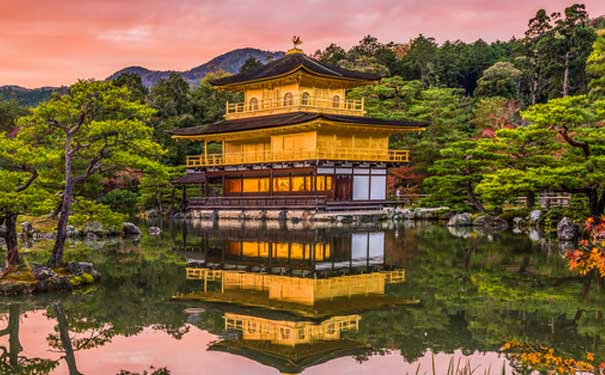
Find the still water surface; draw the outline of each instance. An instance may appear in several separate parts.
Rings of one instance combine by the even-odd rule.
[[[445,227],[434,225],[343,227],[333,228],[225,223],[218,227],[206,222],[168,223],[159,237],[144,236],[140,240],[98,243],[70,243],[67,260],[92,260],[104,277],[100,285],[71,295],[33,297],[0,301],[0,372],[28,374],[116,374],[120,373],[195,374],[415,374],[432,373],[445,374],[450,361],[468,361],[482,374],[490,368],[492,374],[513,373],[513,365],[498,349],[512,338],[556,348],[569,356],[580,358],[584,352],[604,352],[602,311],[603,299],[595,286],[585,295],[580,281],[569,273],[557,245],[523,234],[450,233]]]

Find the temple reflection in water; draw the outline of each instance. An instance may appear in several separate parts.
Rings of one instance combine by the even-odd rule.
[[[376,225],[354,229],[332,228],[291,228],[241,225],[225,226],[218,228],[210,225],[184,229],[182,238],[175,241],[175,250],[187,258],[186,278],[196,285],[193,292],[176,295],[175,299],[221,304],[226,307],[224,315],[225,333],[223,339],[212,344],[209,349],[229,352],[247,357],[271,366],[284,373],[300,373],[307,367],[338,357],[360,354],[370,349],[353,338],[363,322],[360,312],[417,303],[388,292],[388,288],[401,288],[405,280],[405,250],[397,238],[387,238],[386,232]]]

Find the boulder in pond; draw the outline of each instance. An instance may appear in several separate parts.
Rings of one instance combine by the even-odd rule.
[[[182,220],[186,219],[186,214],[182,212],[178,212],[173,215],[173,218],[178,220]]]
[[[100,275],[96,269],[95,269],[93,264],[88,262],[69,262],[67,266],[67,271],[71,274],[77,276],[84,274],[88,274],[92,276],[96,280],[100,278]]]
[[[564,241],[570,241],[574,240],[578,237],[579,231],[578,226],[574,223],[567,217],[563,217],[557,226],[557,235],[559,240]]]
[[[45,280],[49,278],[56,277],[57,275],[50,267],[43,265],[37,265],[33,267],[32,268],[32,273],[35,278],[39,281],[41,280]]]
[[[162,230],[158,227],[156,226],[152,226],[148,228],[148,231],[150,235],[154,235],[155,236],[160,235],[161,231]]]
[[[449,220],[447,224],[448,227],[458,227],[471,226],[472,224],[472,217],[470,213],[459,213],[461,214],[456,214],[452,216]]]
[[[108,232],[101,223],[100,223],[96,221],[91,221],[84,225],[81,232],[87,235],[91,233],[97,236],[104,236],[108,234]]]
[[[473,223],[473,226],[482,228],[487,230],[496,231],[500,231],[505,230],[508,226],[507,221],[501,218],[494,216],[483,215],[475,219]]]
[[[122,231],[124,235],[140,235],[141,231],[138,227],[138,226],[131,222],[124,222],[122,225]]]
[[[513,227],[518,229],[521,228],[525,227],[527,222],[526,219],[525,219],[521,217],[515,217],[512,219]]]
[[[532,210],[529,215],[529,224],[533,226],[539,225],[542,219],[542,211],[540,210]]]

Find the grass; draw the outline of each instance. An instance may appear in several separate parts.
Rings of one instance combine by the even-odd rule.
[[[463,360],[462,357],[455,358],[455,357],[450,358],[448,366],[447,372],[443,374],[438,374],[435,365],[435,356],[433,352],[431,359],[430,369],[425,369],[421,368],[421,364],[419,364],[414,373],[410,373],[406,372],[405,375],[498,375],[507,375],[505,362],[503,363],[501,371],[493,373],[491,367],[484,369],[480,369],[480,366],[472,366],[470,359]]]

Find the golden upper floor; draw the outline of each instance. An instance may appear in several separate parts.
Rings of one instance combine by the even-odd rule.
[[[270,62],[255,70],[217,79],[210,82],[216,89],[240,92],[244,93],[244,102],[226,104],[226,120],[273,114],[293,112],[311,112],[363,116],[365,113],[363,100],[346,99],[346,89],[368,84],[379,79],[377,74],[353,71],[323,63],[305,55],[302,50],[295,47],[289,51],[285,56],[275,61]]]

